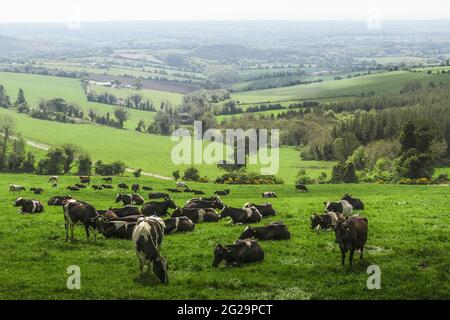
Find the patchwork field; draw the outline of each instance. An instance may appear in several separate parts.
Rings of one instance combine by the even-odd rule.
[[[239,206],[248,201],[261,203],[260,192],[272,190],[278,193],[279,198],[269,200],[278,212],[276,217],[264,219],[260,226],[272,221],[283,221],[288,225],[292,235],[292,240],[259,242],[266,254],[263,262],[236,268],[221,266],[217,269],[212,268],[213,250],[217,243],[227,244],[235,241],[246,226],[229,224],[226,220],[209,224],[198,224],[193,233],[168,235],[163,241],[162,254],[169,260],[169,285],[160,285],[152,273],[139,278],[138,262],[130,240],[108,240],[99,235],[96,243],[86,241],[83,227],[78,226],[75,230],[76,242],[66,244],[62,208],[46,206],[44,213],[35,215],[18,215],[11,204],[18,195],[8,195],[7,186],[11,183],[43,187],[45,194],[35,197],[44,202],[52,195],[66,194],[65,186],[77,182],[77,177],[60,177],[60,189],[51,189],[45,176],[0,174],[0,195],[2,202],[0,233],[0,258],[2,265],[0,272],[0,299],[276,299],[450,299],[449,224],[448,204],[450,199],[449,187],[437,186],[355,185],[311,185],[308,193],[296,193],[291,186],[231,186],[231,195],[222,198],[227,205]],[[337,198],[348,191],[364,200],[367,209],[360,213],[369,219],[369,236],[364,260],[356,260],[353,270],[340,266],[340,254],[332,232],[314,233],[309,227],[310,214],[323,211],[323,201]],[[76,198],[90,202],[99,210],[114,206],[116,190],[96,191],[90,189],[71,194]],[[112,183],[124,182],[151,185],[158,192],[175,184],[143,177],[139,178],[116,177]],[[377,264],[381,270],[381,290],[367,290],[367,266]],[[66,288],[67,268],[72,265],[80,266],[81,273],[81,290],[70,290]],[[188,184],[194,188],[203,190],[210,194],[221,187],[216,185]],[[188,194],[173,194],[174,201],[181,206],[189,198]],[[28,190],[21,195],[28,198],[35,198]],[[99,183],[100,177],[94,177],[94,183]]]

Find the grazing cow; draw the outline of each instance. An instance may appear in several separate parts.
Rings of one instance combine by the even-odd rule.
[[[58,186],[58,184],[57,183],[53,183],[52,186],[52,188],[57,188]]]
[[[291,238],[291,235],[288,229],[287,225],[282,222],[273,222],[268,225],[261,227],[255,227],[247,226],[242,234],[241,233],[240,239],[255,238],[259,240],[287,240]]]
[[[112,177],[105,177],[101,179],[107,183],[111,183],[112,181]]]
[[[265,198],[277,198],[277,196],[275,192],[269,191],[271,192],[262,192],[262,197]]]
[[[26,191],[25,187],[24,186],[11,184],[10,186],[9,184],[9,193],[19,192],[20,193],[22,191]]]
[[[272,204],[268,203],[260,205],[259,205],[252,203],[247,203],[245,204],[244,204],[243,208],[248,208],[255,207],[263,217],[274,216],[276,215],[276,213],[272,206]]]
[[[109,210],[115,213],[117,216],[121,218],[129,216],[141,215],[141,213],[138,207],[132,206],[126,206],[122,208],[110,208]]]
[[[296,184],[296,190],[304,192],[308,192],[308,190],[306,186],[302,184]]]
[[[98,219],[100,216],[97,212],[95,208],[91,205],[87,203],[71,199],[69,199],[64,201],[64,213],[65,223],[66,237],[66,241],[69,241],[69,229],[71,234],[70,239],[72,242],[74,239],[74,228],[75,224],[80,224],[84,225],[86,233],[87,239],[89,242],[90,235],[90,231],[93,231],[94,235],[94,241],[96,241],[96,236],[98,225]]]
[[[192,192],[193,193],[197,195],[201,195],[205,194],[205,192],[200,190],[191,190]]]
[[[207,198],[196,198],[188,200],[185,205],[185,208],[212,208],[221,210],[224,208],[224,204],[221,200],[219,196],[213,196],[215,197]]]
[[[32,187],[34,188],[30,188],[30,192],[31,191],[35,194],[41,194],[44,190],[41,188],[36,188]]]
[[[169,194],[165,193],[157,192],[151,192],[153,193],[149,193],[149,199],[153,199],[168,198],[170,197]]]
[[[122,202],[124,206],[133,204],[137,205],[141,205],[144,204],[145,201],[143,197],[137,194],[117,194],[115,201],[115,203]]]
[[[150,191],[154,189],[150,186],[144,186],[141,188],[145,191]]]
[[[66,189],[70,191],[79,191],[80,189],[76,186],[68,186]]]
[[[346,252],[350,250],[349,260],[351,268],[353,263],[353,255],[355,250],[360,250],[360,259],[364,258],[363,257],[364,246],[367,240],[368,228],[368,221],[365,217],[354,216],[349,218],[344,222],[338,222],[335,228],[335,234],[336,238],[335,242],[339,244],[341,252],[342,265],[344,265]]]
[[[131,240],[134,229],[136,225],[137,221],[127,221],[111,219],[104,219],[103,217],[98,219],[98,228],[101,233],[106,237],[104,238],[124,239]]]
[[[77,183],[73,186],[79,187],[77,188],[83,189],[87,187],[83,184]]]
[[[167,234],[179,232],[190,232],[194,230],[195,226],[195,224],[188,217],[184,216],[180,217],[171,218],[164,220],[165,226],[165,234]]]
[[[71,199],[73,198],[69,195],[64,195],[66,196],[55,196],[50,198],[47,202],[48,205],[51,206],[63,206],[63,201],[66,200]]]
[[[95,190],[103,190],[103,187],[99,185],[92,185],[92,188]]]
[[[172,193],[181,193],[182,191],[178,189],[168,188],[164,189]]]
[[[216,222],[220,220],[220,216],[217,213],[213,208],[195,208],[191,209],[187,208],[177,208],[172,214],[172,218],[185,216],[195,223],[208,222]]]
[[[141,213],[146,216],[153,216],[151,215],[160,216],[164,216],[168,214],[168,212],[167,212],[169,208],[174,209],[178,208],[177,207],[173,200],[169,198],[168,198],[161,202],[159,202],[153,201],[145,203],[142,207],[141,209]]]
[[[315,229],[318,233],[319,231],[320,230],[327,230],[334,229],[338,221],[345,221],[345,219],[343,215],[339,213],[331,212],[329,212],[321,215],[315,214],[311,217],[311,224],[310,229]]]
[[[128,185],[124,183],[119,183],[118,186],[119,189],[129,189]]]
[[[138,184],[133,184],[131,188],[132,188],[132,192],[136,193],[140,191],[140,185]]]
[[[230,189],[227,189],[223,190],[215,191],[214,194],[221,196],[225,196],[230,194]]]
[[[353,208],[351,204],[346,200],[340,200],[339,202],[335,202],[327,201],[329,202],[324,202],[325,206],[325,212],[332,212],[339,213],[343,214],[346,218],[352,215],[353,213]]]
[[[144,266],[152,264],[154,273],[159,279],[161,283],[168,283],[168,274],[167,276],[168,265],[164,258],[160,257],[160,249],[164,236],[165,223],[160,217],[145,217],[138,220],[133,232],[132,238],[139,261],[140,267],[140,273],[142,278],[144,271]]]
[[[358,198],[353,198],[352,195],[348,194],[345,194],[342,198],[342,200],[345,200],[349,202],[352,206],[354,210],[364,210],[364,203]]]
[[[58,179],[58,176],[51,176],[48,180],[49,183],[57,183]]]
[[[21,198],[23,197],[18,197],[20,198],[17,198],[13,205],[15,207],[22,207],[18,211],[19,214],[30,214],[39,213],[43,212],[44,208],[44,207],[40,201],[36,200],[31,200]]]
[[[110,184],[103,184],[100,186],[104,189],[114,189],[114,187]]]
[[[262,220],[262,216],[259,212],[255,207],[245,208],[234,208],[225,206],[223,210],[220,215],[220,218],[231,217],[233,224],[242,223],[257,223],[261,221]]]
[[[188,189],[188,187],[186,183],[182,182],[176,182],[176,186],[177,188],[181,188]]]
[[[91,180],[92,179],[88,176],[80,176],[79,179],[80,183],[86,184],[90,184]]]
[[[218,244],[214,251],[214,258],[212,266],[217,268],[220,263],[225,259],[226,265],[239,266],[245,263],[249,263],[253,262],[262,261],[264,258],[264,252],[259,245],[257,241],[250,239],[244,239],[242,240],[237,240],[234,244],[225,246]]]

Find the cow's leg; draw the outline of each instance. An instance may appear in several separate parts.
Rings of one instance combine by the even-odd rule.
[[[94,242],[98,241],[96,239],[97,234],[97,230],[94,228],[93,228]]]
[[[66,243],[69,239],[69,224],[66,220],[65,222],[65,226],[66,236]]]
[[[353,258],[354,252],[355,250],[353,246],[350,250],[349,258],[350,266],[351,268],[353,265]]]
[[[88,242],[90,239],[90,233],[89,229],[90,227],[86,225],[85,224],[85,228],[87,239]]]
[[[342,246],[340,249],[341,249],[341,260],[342,266],[344,266],[345,260],[345,250]]]
[[[71,241],[74,241],[74,223],[69,223],[71,234]]]
[[[362,246],[360,252],[361,250],[360,255],[360,260],[364,258],[363,257],[364,246]]]

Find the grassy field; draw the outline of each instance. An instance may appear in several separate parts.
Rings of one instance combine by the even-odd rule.
[[[317,83],[272,89],[242,92],[233,94],[232,98],[242,103],[273,102],[288,100],[302,100],[306,99],[311,100],[329,98],[336,98],[348,96],[360,96],[362,92],[366,94],[372,91],[377,95],[400,92],[407,82],[419,81],[426,86],[430,81],[434,81],[438,85],[441,81],[444,85],[450,83],[450,74],[443,75],[429,74],[422,72],[412,72],[400,71],[398,72],[388,72],[363,76],[354,78],[321,82]]]
[[[11,204],[18,195],[8,195],[7,184],[18,183],[27,186],[42,186],[46,191],[36,198],[44,202],[52,195],[66,194],[64,187],[78,180],[74,177],[60,177],[60,190],[51,190],[44,176],[0,174],[0,195],[2,202],[0,233],[0,260],[2,264],[0,271],[0,299],[450,299],[450,266],[449,253],[450,217],[447,210],[450,197],[449,187],[437,186],[355,185],[322,185],[310,186],[310,193],[297,193],[289,186],[231,186],[231,195],[223,198],[225,203],[232,206],[240,206],[247,201],[263,202],[258,193],[269,190],[277,191],[279,198],[270,200],[277,211],[277,216],[263,221],[260,225],[281,220],[288,225],[292,235],[292,240],[259,242],[266,254],[263,262],[236,268],[220,266],[217,270],[211,267],[214,246],[218,243],[227,244],[235,241],[246,226],[232,226],[225,221],[209,224],[198,224],[193,233],[168,235],[163,241],[162,254],[169,260],[169,285],[160,285],[152,274],[139,278],[138,262],[130,240],[108,240],[99,235],[96,243],[86,241],[83,227],[78,226],[75,230],[76,242],[66,244],[62,208],[46,206],[44,213],[35,215],[18,215]],[[369,234],[364,261],[356,260],[353,270],[340,266],[340,254],[332,232],[314,233],[309,228],[310,214],[323,211],[322,201],[336,199],[347,191],[365,200],[366,209],[362,214],[369,219]],[[73,194],[76,198],[90,202],[99,210],[112,206],[116,190],[94,191],[89,189]],[[366,289],[367,266],[377,264],[381,270],[381,290]],[[129,183],[138,182],[142,185],[152,185],[156,191],[173,186],[173,182],[121,177],[114,179],[113,184],[123,181]],[[76,265],[81,268],[81,290],[67,290],[67,266]],[[194,188],[203,190],[210,194],[221,186],[192,184]],[[174,196],[176,204],[183,204],[190,196],[183,194]],[[28,191],[23,196],[35,199]],[[101,179],[93,177],[96,184]]]

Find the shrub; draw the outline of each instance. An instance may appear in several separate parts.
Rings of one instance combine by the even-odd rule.
[[[195,168],[191,167],[186,170],[182,179],[186,181],[198,181],[200,178],[199,171]]]

